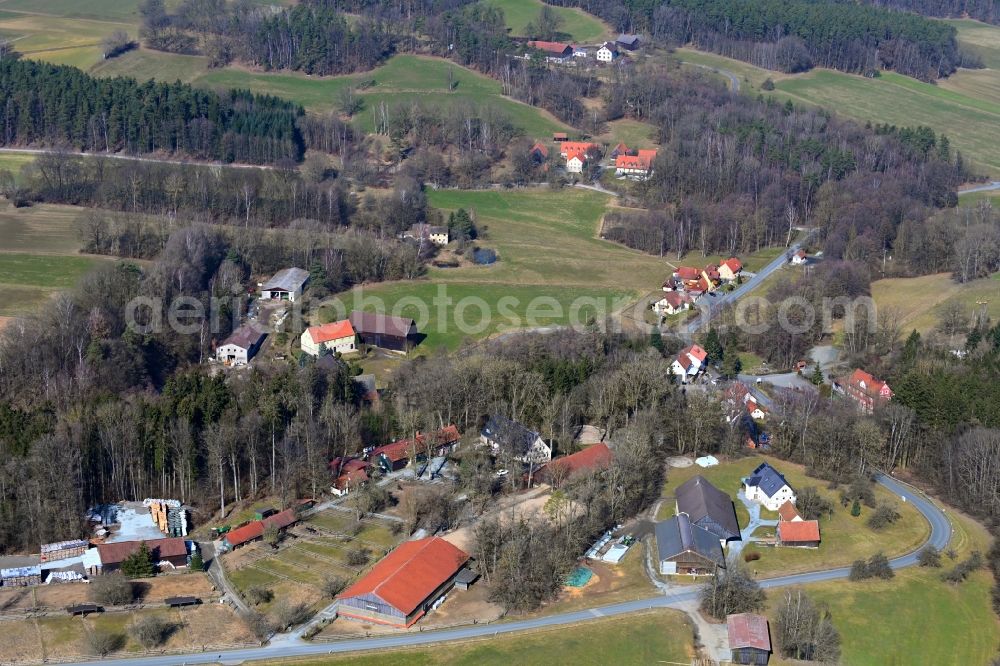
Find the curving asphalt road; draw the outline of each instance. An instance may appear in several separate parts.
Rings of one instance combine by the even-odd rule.
[[[577,623],[603,617],[622,615],[655,608],[671,608],[697,599],[699,588],[686,586],[651,597],[573,612],[491,625],[475,625],[445,630],[400,634],[378,637],[353,639],[327,643],[310,643],[303,640],[295,633],[276,636],[268,645],[259,648],[181,655],[126,658],[112,660],[120,666],[173,666],[179,664],[238,663],[249,660],[261,660],[407,647],[457,640],[480,639],[527,630]],[[889,476],[881,475],[876,479],[879,483],[921,512],[931,525],[931,535],[926,543],[940,549],[947,547],[952,533],[951,524],[944,512],[920,491]],[[761,580],[761,587],[768,589],[847,578],[850,568],[841,568]],[[918,550],[889,561],[893,569],[916,565]]]

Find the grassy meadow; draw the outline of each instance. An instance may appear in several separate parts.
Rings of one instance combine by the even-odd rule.
[[[348,75],[327,77],[311,76],[296,72],[258,72],[240,68],[208,69],[206,58],[198,56],[181,56],[140,49],[93,67],[92,72],[101,76],[128,75],[138,79],[177,80],[212,89],[240,88],[277,96],[299,103],[309,112],[322,113],[336,110],[340,92],[353,86],[363,101],[363,107],[353,121],[364,132],[373,132],[375,111],[383,101],[391,111],[414,103],[447,108],[463,105],[478,107],[486,104],[506,114],[516,126],[531,136],[542,136],[569,128],[545,111],[503,96],[500,83],[442,58],[411,55],[397,55],[372,71]]]
[[[760,552],[761,558],[748,565],[762,578],[848,565],[856,559],[870,556],[881,550],[890,557],[911,552],[926,540],[929,534],[929,525],[916,509],[897,500],[893,502],[902,516],[895,524],[876,532],[864,524],[872,510],[865,506],[860,517],[850,517],[850,509],[840,506],[837,492],[828,489],[825,481],[807,476],[801,466],[760,456],[751,456],[704,469],[694,466],[686,468],[669,468],[662,495],[670,498],[661,505],[659,519],[667,518],[674,513],[673,496],[677,487],[698,473],[734,498],[740,527],[744,527],[749,519],[746,509],[736,498],[741,479],[749,474],[757,465],[766,460],[783,474],[795,490],[810,486],[817,488],[818,492],[835,504],[834,514],[820,519],[822,542],[819,549],[777,548],[746,546],[743,552]],[[893,501],[893,495],[879,485],[875,487],[878,500]],[[761,518],[772,519],[776,517],[762,510]]]
[[[594,43],[613,37],[611,29],[594,16],[576,8],[559,7],[551,6],[552,10],[560,20],[558,31],[563,34],[562,38],[573,42],[587,44]],[[504,13],[505,22],[513,36],[528,36],[526,30],[528,24],[536,22],[543,4],[540,0],[483,0],[484,3],[501,9]]]
[[[768,94],[797,103],[819,105],[863,122],[889,123],[901,126],[926,125],[948,136],[953,146],[985,174],[1000,175],[1000,144],[995,140],[1000,131],[1000,28],[968,20],[950,22],[958,27],[960,43],[981,55],[987,69],[961,71],[932,85],[891,72],[883,72],[879,78],[872,79],[830,70],[816,69],[802,74],[788,75],[759,68],[744,62],[687,48],[677,49],[677,56],[686,62],[727,70],[740,77],[743,92]],[[776,86],[770,94],[761,90],[761,84],[770,77]]]
[[[894,579],[887,581],[834,581],[805,586],[804,590],[816,601],[826,605],[842,638],[842,663],[854,666],[961,666],[990,663],[1000,641],[1000,624],[991,609],[990,598],[991,577],[988,571],[979,570],[963,583],[955,585],[941,581],[940,574],[975,550],[985,553],[991,541],[984,528],[962,514],[948,510],[954,531],[951,546],[959,556],[955,562],[944,556],[942,569],[914,567],[898,571]],[[782,596],[776,589],[768,594],[772,615]],[[781,666],[800,662],[772,659],[770,663]]]
[[[374,285],[363,289],[364,297],[378,297],[390,310],[399,304],[400,313],[430,321],[421,330],[429,335],[422,348],[457,347],[467,338],[476,339],[515,328],[568,323],[575,300],[582,319],[597,318],[621,308],[659,286],[669,269],[661,259],[598,239],[595,235],[608,200],[607,195],[580,189],[549,190],[544,188],[512,192],[440,190],[428,192],[430,205],[444,212],[464,208],[472,213],[482,234],[476,244],[496,250],[500,259],[493,265],[430,269],[426,280]],[[478,308],[471,304],[456,313],[456,303],[468,297],[479,297],[490,307],[490,321],[483,321]],[[464,322],[479,324],[481,329],[468,332],[456,331],[455,322],[460,313]],[[441,285],[453,303],[449,306],[433,302]],[[538,297],[548,297],[529,310],[529,303]],[[340,298],[351,304],[355,297],[346,293]]]
[[[1000,273],[963,284],[954,281],[948,272],[911,278],[888,278],[872,282],[872,295],[878,307],[895,309],[901,321],[904,335],[914,329],[922,333],[927,333],[936,327],[946,303],[957,302],[961,304],[970,318],[981,306],[976,303],[986,301],[987,313],[995,321],[1000,315]]]
[[[692,629],[682,611],[658,610],[618,618],[594,620],[583,624],[538,631],[520,632],[484,640],[445,643],[428,648],[392,650],[277,662],[286,666],[311,666],[345,664],[356,666],[412,666],[435,665],[503,666],[514,663],[526,666],[545,666],[562,663],[584,666],[599,666],[609,663],[636,664],[690,663],[693,656]]]
[[[0,201],[0,238],[4,239],[0,247],[0,285],[6,296],[0,304],[0,316],[14,316],[30,313],[60,290],[71,288],[85,274],[110,258],[79,255],[80,242],[73,223],[81,211],[77,208],[44,204],[18,209],[5,201]]]

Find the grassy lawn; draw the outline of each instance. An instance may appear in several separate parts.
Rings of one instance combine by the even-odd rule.
[[[0,17],[0,32],[13,41],[14,48],[25,57],[57,64],[66,64],[86,69],[101,60],[101,40],[116,30],[127,29],[131,26],[118,23],[78,18],[4,12]],[[104,3],[110,6],[114,4],[105,0],[89,0],[90,3]],[[9,1],[0,5],[0,9],[13,8]],[[23,0],[37,9],[39,3]],[[68,4],[73,0],[62,0]]]
[[[560,20],[558,31],[565,34],[565,39],[582,43],[594,43],[612,37],[610,28],[592,15],[578,9],[559,7],[550,7]],[[526,36],[527,24],[536,22],[543,4],[540,0],[484,0],[485,3],[503,10],[506,23],[513,36]]]
[[[35,159],[36,155],[29,153],[11,153],[5,152],[0,154],[0,170],[5,170],[10,172],[16,178],[18,178],[21,168],[26,164],[32,163]]]
[[[940,574],[954,564],[945,556],[943,569],[909,568],[898,572],[893,580],[856,582],[840,581],[809,585],[804,588],[814,600],[826,604],[842,637],[842,663],[860,666],[959,666],[988,663],[995,654],[1000,637],[1000,625],[991,609],[989,594],[991,578],[986,570],[977,571],[963,584],[953,585],[940,581]],[[989,537],[981,526],[954,511],[949,511],[955,533],[952,544],[962,559],[974,548],[984,552],[989,548]],[[768,594],[772,609],[780,600],[780,594],[776,591]],[[773,659],[774,664],[792,663]]]
[[[91,19],[106,21],[118,21],[132,23],[138,21],[138,12],[139,0],[4,0],[0,4],[0,8],[12,12],[34,13],[44,15]]]
[[[669,270],[661,259],[596,238],[596,231],[608,200],[605,195],[585,190],[566,189],[555,191],[543,189],[512,192],[443,190],[428,192],[431,205],[446,212],[462,207],[472,212],[482,233],[479,245],[497,250],[500,258],[495,265],[429,270],[428,281],[379,284],[339,296],[344,312],[354,309],[375,309],[381,304],[386,310],[417,319],[420,330],[428,335],[422,349],[455,348],[466,339],[477,339],[505,330],[588,321],[621,309],[643,294],[656,290]],[[336,310],[329,308],[320,319],[330,319]],[[443,292],[450,303],[434,298]]]
[[[645,147],[652,147],[656,145],[656,131],[654,126],[643,122],[630,119],[620,119],[608,123],[606,132],[596,137],[596,141],[613,146],[620,142],[624,142],[629,148],[634,149]]]
[[[670,610],[656,610],[620,618],[596,620],[577,625],[548,630],[524,632],[479,641],[451,642],[426,648],[359,653],[315,659],[288,660],[274,663],[290,665],[313,666],[350,663],[354,666],[402,666],[437,665],[504,666],[515,663],[526,666],[545,666],[562,663],[584,666],[602,666],[608,663],[637,664],[689,663],[693,655],[692,630],[682,612]]]
[[[956,148],[986,173],[1000,174],[1000,145],[995,140],[996,129],[1000,123],[1000,69],[962,70],[934,86],[891,72],[884,72],[876,79],[819,69],[796,75],[787,75],[759,68],[737,60],[685,48],[677,50],[677,56],[685,61],[732,71],[740,78],[743,92],[768,94],[795,102],[820,105],[857,120],[908,126],[925,125],[946,134]],[[996,66],[1000,29],[971,21],[961,21],[959,27],[960,40],[985,47],[986,62]],[[776,89],[769,94],[759,87],[767,77],[774,81]]]
[[[856,559],[869,556],[881,550],[889,557],[910,552],[924,542],[929,533],[929,526],[919,513],[909,505],[894,501],[903,517],[893,525],[877,533],[865,525],[870,509],[865,507],[859,518],[850,517],[849,509],[839,505],[837,492],[828,490],[824,481],[807,477],[801,466],[774,459],[752,456],[705,469],[694,466],[680,469],[670,468],[663,492],[664,497],[672,497],[676,488],[691,477],[700,474],[723,491],[730,493],[737,505],[736,494],[740,486],[740,479],[746,476],[763,460],[767,460],[782,473],[796,491],[809,485],[815,487],[835,505],[834,515],[819,520],[823,542],[819,549],[773,548],[758,548],[749,544],[744,551],[755,550],[761,554],[761,559],[750,564],[760,577],[765,577],[848,565]],[[876,495],[879,500],[893,501],[893,496],[881,486],[876,486]],[[668,517],[674,508],[672,501],[667,501],[661,511],[660,518]],[[762,512],[762,519],[776,519],[775,515],[769,512]],[[738,514],[741,526],[745,524],[746,518]]]
[[[78,279],[102,261],[93,257],[44,255],[12,253],[0,253],[0,281],[5,284],[23,285],[55,289],[72,287]]]
[[[994,319],[1000,316],[1000,301],[995,297],[1000,290],[1000,272],[989,277],[962,284],[955,282],[949,274],[939,274],[909,278],[888,278],[872,282],[872,294],[879,308],[894,308],[899,314],[905,334],[914,328],[922,333],[932,330],[939,322],[940,314],[946,303],[957,302],[964,306],[966,313],[970,316],[980,307],[976,301],[988,301],[987,308],[990,317]]]
[[[739,257],[746,270],[753,272],[758,271],[784,252],[786,248],[780,247],[769,247],[750,254]],[[676,266],[684,265],[688,266],[703,267],[709,264],[717,264],[730,257],[717,254],[706,255],[698,251],[686,253],[681,259],[670,258],[670,263]]]
[[[81,244],[75,226],[75,221],[84,210],[77,207],[43,204],[22,208],[16,208],[7,201],[0,201],[0,236],[3,240],[1,252],[21,252],[43,254],[75,254],[79,252]]]
[[[206,77],[208,71],[207,58],[201,56],[181,55],[139,48],[108,60],[103,60],[92,67],[89,73],[101,77],[128,76],[140,81],[153,79],[166,82],[180,81],[190,83],[201,77]],[[213,74],[224,74],[225,70],[213,70]]]
[[[241,592],[256,586],[264,586],[275,583],[280,579],[254,567],[246,567],[236,570],[227,570],[226,574],[229,581]]]

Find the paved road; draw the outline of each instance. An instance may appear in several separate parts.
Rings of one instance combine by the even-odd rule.
[[[577,623],[603,617],[623,615],[653,608],[674,608],[697,599],[698,587],[684,586],[645,598],[573,612],[491,625],[474,625],[439,631],[405,633],[376,637],[345,640],[332,643],[309,643],[302,640],[297,633],[277,635],[270,644],[257,648],[174,656],[137,657],[109,660],[121,666],[173,666],[178,664],[237,663],[248,660],[261,660],[415,646],[446,641],[485,638],[527,630]],[[930,523],[931,533],[928,544],[944,549],[951,539],[951,525],[945,513],[919,491],[891,477],[881,476],[876,481],[921,512]],[[850,568],[843,567],[825,571],[791,575],[760,581],[762,587],[768,589],[847,578]],[[890,561],[890,565],[895,569],[916,565],[917,551]]]
[[[87,152],[73,152],[48,149],[14,148],[0,148],[0,153],[16,153],[40,155],[47,154],[60,154],[81,157],[100,157],[139,162],[181,165],[187,165],[244,169],[272,170],[276,167],[268,165],[262,165],[235,163],[207,162],[200,161],[146,157],[115,153]]]
[[[699,315],[680,327],[679,332],[684,337],[690,339],[699,328],[707,324],[724,306],[741,298],[756,288],[768,277],[788,262],[788,258],[802,247],[809,238],[816,232],[815,228],[805,231],[789,248],[756,273],[753,277],[730,292],[715,292],[716,296],[706,295],[700,298],[697,307],[700,311]],[[670,332],[669,326],[663,332]]]
[[[1000,190],[1000,181],[993,181],[991,183],[962,190],[957,191],[958,196],[978,192]]]

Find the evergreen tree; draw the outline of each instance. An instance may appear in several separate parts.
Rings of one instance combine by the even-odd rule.
[[[742,369],[742,363],[735,349],[731,348],[724,353],[720,371],[723,376],[729,378],[735,378]]]
[[[824,384],[824,377],[821,369],[819,364],[817,362],[814,366],[813,372],[810,377],[810,382],[817,386]]]
[[[204,562],[200,551],[195,551],[191,558],[190,562],[189,567],[191,571],[204,571]]]
[[[703,346],[707,354],[709,363],[716,364],[722,362],[724,355],[724,349],[717,331],[714,327],[711,327],[705,337]]]
[[[122,562],[121,569],[124,575],[129,578],[141,578],[150,577],[155,574],[155,570],[150,550],[145,541],[140,543],[138,550],[130,555]]]
[[[903,366],[908,367],[912,365],[917,359],[921,346],[921,335],[914,329],[905,341],[903,349],[901,353],[901,362]]]
[[[861,505],[859,500],[855,499],[853,502],[850,513],[852,517],[857,517],[861,515]]]

